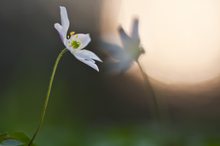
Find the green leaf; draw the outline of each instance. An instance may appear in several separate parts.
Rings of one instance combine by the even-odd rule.
[[[14,139],[9,139],[2,141],[2,142],[0,146],[2,145],[3,146],[19,146],[24,145],[22,142]]]
[[[26,134],[19,132],[17,132],[15,133],[10,134],[6,133],[0,134],[0,146],[27,146],[30,141],[29,137],[25,135]],[[32,144],[32,146],[37,146],[33,144]]]

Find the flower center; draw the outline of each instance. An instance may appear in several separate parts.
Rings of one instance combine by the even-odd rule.
[[[82,44],[78,41],[74,40],[71,42],[71,46],[75,49],[80,48],[78,47]]]
[[[69,42],[69,46],[73,48],[74,49],[76,49],[80,47],[81,43],[79,39],[78,38],[78,35],[77,34],[75,35],[75,32],[70,32],[69,36],[68,34],[67,37],[69,40],[71,37],[72,36],[76,39],[78,40],[74,40],[73,40]],[[75,36],[73,36],[74,34]]]

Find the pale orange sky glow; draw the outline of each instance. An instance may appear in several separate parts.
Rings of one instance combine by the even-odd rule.
[[[102,25],[102,30],[108,29],[108,31],[103,31],[103,37],[113,35],[117,35],[113,29],[117,30],[117,26],[121,24],[125,29],[125,30],[129,32],[133,18],[138,17],[140,22],[140,33],[141,41],[147,53],[140,58],[142,65],[149,76],[166,83],[177,83],[181,82],[188,83],[196,83],[211,79],[219,75],[220,75],[220,68],[219,64],[220,60],[220,1],[218,0],[161,0],[120,0],[122,1],[112,2],[105,1],[104,9],[107,6],[112,8],[113,13],[109,12],[103,12],[105,16],[110,15],[112,27],[109,29],[110,23],[108,26]],[[116,36],[112,38],[118,38]],[[116,6],[114,10],[114,5]]]

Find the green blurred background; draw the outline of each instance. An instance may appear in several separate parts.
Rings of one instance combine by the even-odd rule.
[[[70,53],[66,53],[58,68],[54,83],[44,126],[35,143],[39,145],[67,146],[65,145],[92,146],[157,146],[161,145],[166,146],[220,146],[219,138],[219,112],[215,113],[211,110],[209,115],[209,107],[212,107],[212,102],[206,107],[207,113],[203,112],[204,108],[200,106],[197,110],[190,107],[189,112],[183,103],[184,108],[178,111],[175,104],[169,104],[163,109],[165,116],[163,126],[154,122],[145,96],[143,84],[137,75],[129,74],[114,76],[105,73],[103,64],[98,64],[101,71],[98,73],[77,60]],[[56,31],[53,26],[55,22],[60,22],[59,9],[60,5],[66,6],[69,16],[71,24],[71,30],[77,32],[90,33],[93,41],[89,44],[88,49],[93,51],[104,60],[106,56],[102,51],[98,43],[100,38],[100,29],[101,9],[103,0],[95,0],[91,1],[85,0],[31,0],[0,0],[0,45],[0,69],[0,132],[6,132],[21,131],[26,133],[31,136],[37,125],[41,109],[47,88],[53,64],[59,52],[64,47]],[[176,96],[176,94],[167,94],[171,90],[166,90],[159,85],[166,86],[151,79],[159,96]],[[215,106],[214,111],[218,111],[219,100],[215,100]],[[175,90],[175,93],[179,93],[183,96],[187,96],[182,91]],[[213,97],[218,97],[219,94],[214,94]],[[191,94],[188,96],[200,96]],[[218,93],[216,88],[215,92]]]

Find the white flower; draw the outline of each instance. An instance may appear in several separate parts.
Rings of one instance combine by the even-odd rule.
[[[133,20],[131,33],[130,35],[126,33],[124,29],[120,26],[118,30],[122,44],[122,46],[119,46],[119,45],[106,42],[102,42],[102,44],[103,48],[107,51],[110,57],[109,61],[106,61],[109,70],[113,73],[121,73],[127,71],[132,65],[134,61],[138,61],[139,58],[141,54],[144,54],[145,52],[143,48],[140,43],[139,30],[139,20],[136,18]],[[113,57],[113,61],[112,59]]]
[[[75,58],[91,67],[96,70],[99,71],[99,69],[95,62],[96,61],[102,62],[102,61],[97,55],[92,52],[88,50],[83,49],[90,43],[91,39],[89,35],[90,34],[76,34],[73,32],[70,33],[70,35],[67,35],[67,34],[70,24],[68,17],[66,8],[62,6],[60,8],[61,22],[61,24],[57,23],[54,24],[55,29],[57,30],[65,46],[75,57]]]

